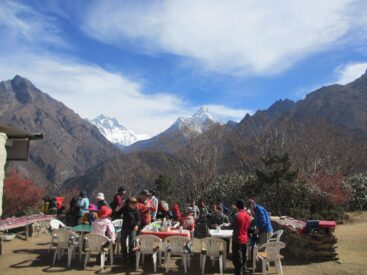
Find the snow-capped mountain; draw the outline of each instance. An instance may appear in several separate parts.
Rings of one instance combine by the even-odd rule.
[[[106,139],[113,143],[119,147],[123,146],[128,146],[142,139],[132,131],[128,129],[119,123],[116,118],[110,117],[103,115],[99,115],[90,122],[96,126],[101,133],[106,137]]]
[[[159,151],[173,151],[179,146],[189,142],[190,139],[195,137],[206,131],[211,127],[220,122],[209,112],[208,106],[203,106],[191,117],[181,117],[176,120],[169,128],[156,136],[149,139],[137,142],[130,146],[124,149],[128,152],[135,151],[148,150]]]
[[[168,132],[180,130],[184,133],[192,135],[193,134],[200,134],[205,131],[207,130],[216,123],[219,123],[209,111],[208,107],[207,106],[203,106],[191,117],[187,118],[183,117],[179,117],[166,131]]]

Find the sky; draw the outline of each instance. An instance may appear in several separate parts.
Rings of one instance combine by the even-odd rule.
[[[252,114],[258,110],[267,108],[280,99],[300,100],[309,92],[331,83],[345,84],[357,78],[367,70],[367,0],[304,0],[270,1],[234,0],[230,1],[214,0],[159,1],[119,0],[99,1],[85,0],[12,1],[0,0],[0,80],[8,80],[18,74],[28,79],[37,87],[63,103],[84,118],[92,119],[100,114],[115,117],[125,126],[141,136],[153,136],[166,129],[180,116],[191,116],[201,105],[207,105],[212,113],[220,119],[239,121],[248,113]]]

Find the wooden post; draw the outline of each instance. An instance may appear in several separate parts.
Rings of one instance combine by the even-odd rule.
[[[0,240],[0,255],[4,254],[3,253],[3,238],[1,235]]]
[[[29,225],[26,225],[25,236],[25,240],[27,240],[29,236]]]

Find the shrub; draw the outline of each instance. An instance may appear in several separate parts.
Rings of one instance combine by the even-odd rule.
[[[348,209],[352,211],[359,210],[367,210],[367,172],[350,177],[345,181],[346,185],[350,188],[350,195],[351,193],[350,199],[348,203]]]
[[[40,208],[42,204],[42,199],[44,195],[45,191],[43,187],[38,186],[32,181],[26,178],[24,178],[15,171],[11,171],[7,176],[4,181],[3,209],[3,218],[13,216],[18,216],[30,214],[40,211]]]

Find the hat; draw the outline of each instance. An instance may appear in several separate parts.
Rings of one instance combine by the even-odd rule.
[[[104,194],[102,193],[97,193],[96,199],[103,200],[105,200]]]
[[[98,210],[95,204],[90,204],[88,208],[89,211],[98,211]]]
[[[144,189],[141,191],[141,195],[151,196],[151,194],[148,189]]]
[[[194,211],[195,213],[194,208],[190,207],[187,207],[186,212],[186,214],[190,213],[194,213]]]
[[[137,201],[137,199],[133,196],[129,198],[129,203],[136,203]]]
[[[105,218],[109,217],[112,213],[112,210],[107,206],[103,206],[99,209],[98,213],[98,217],[101,218]]]

